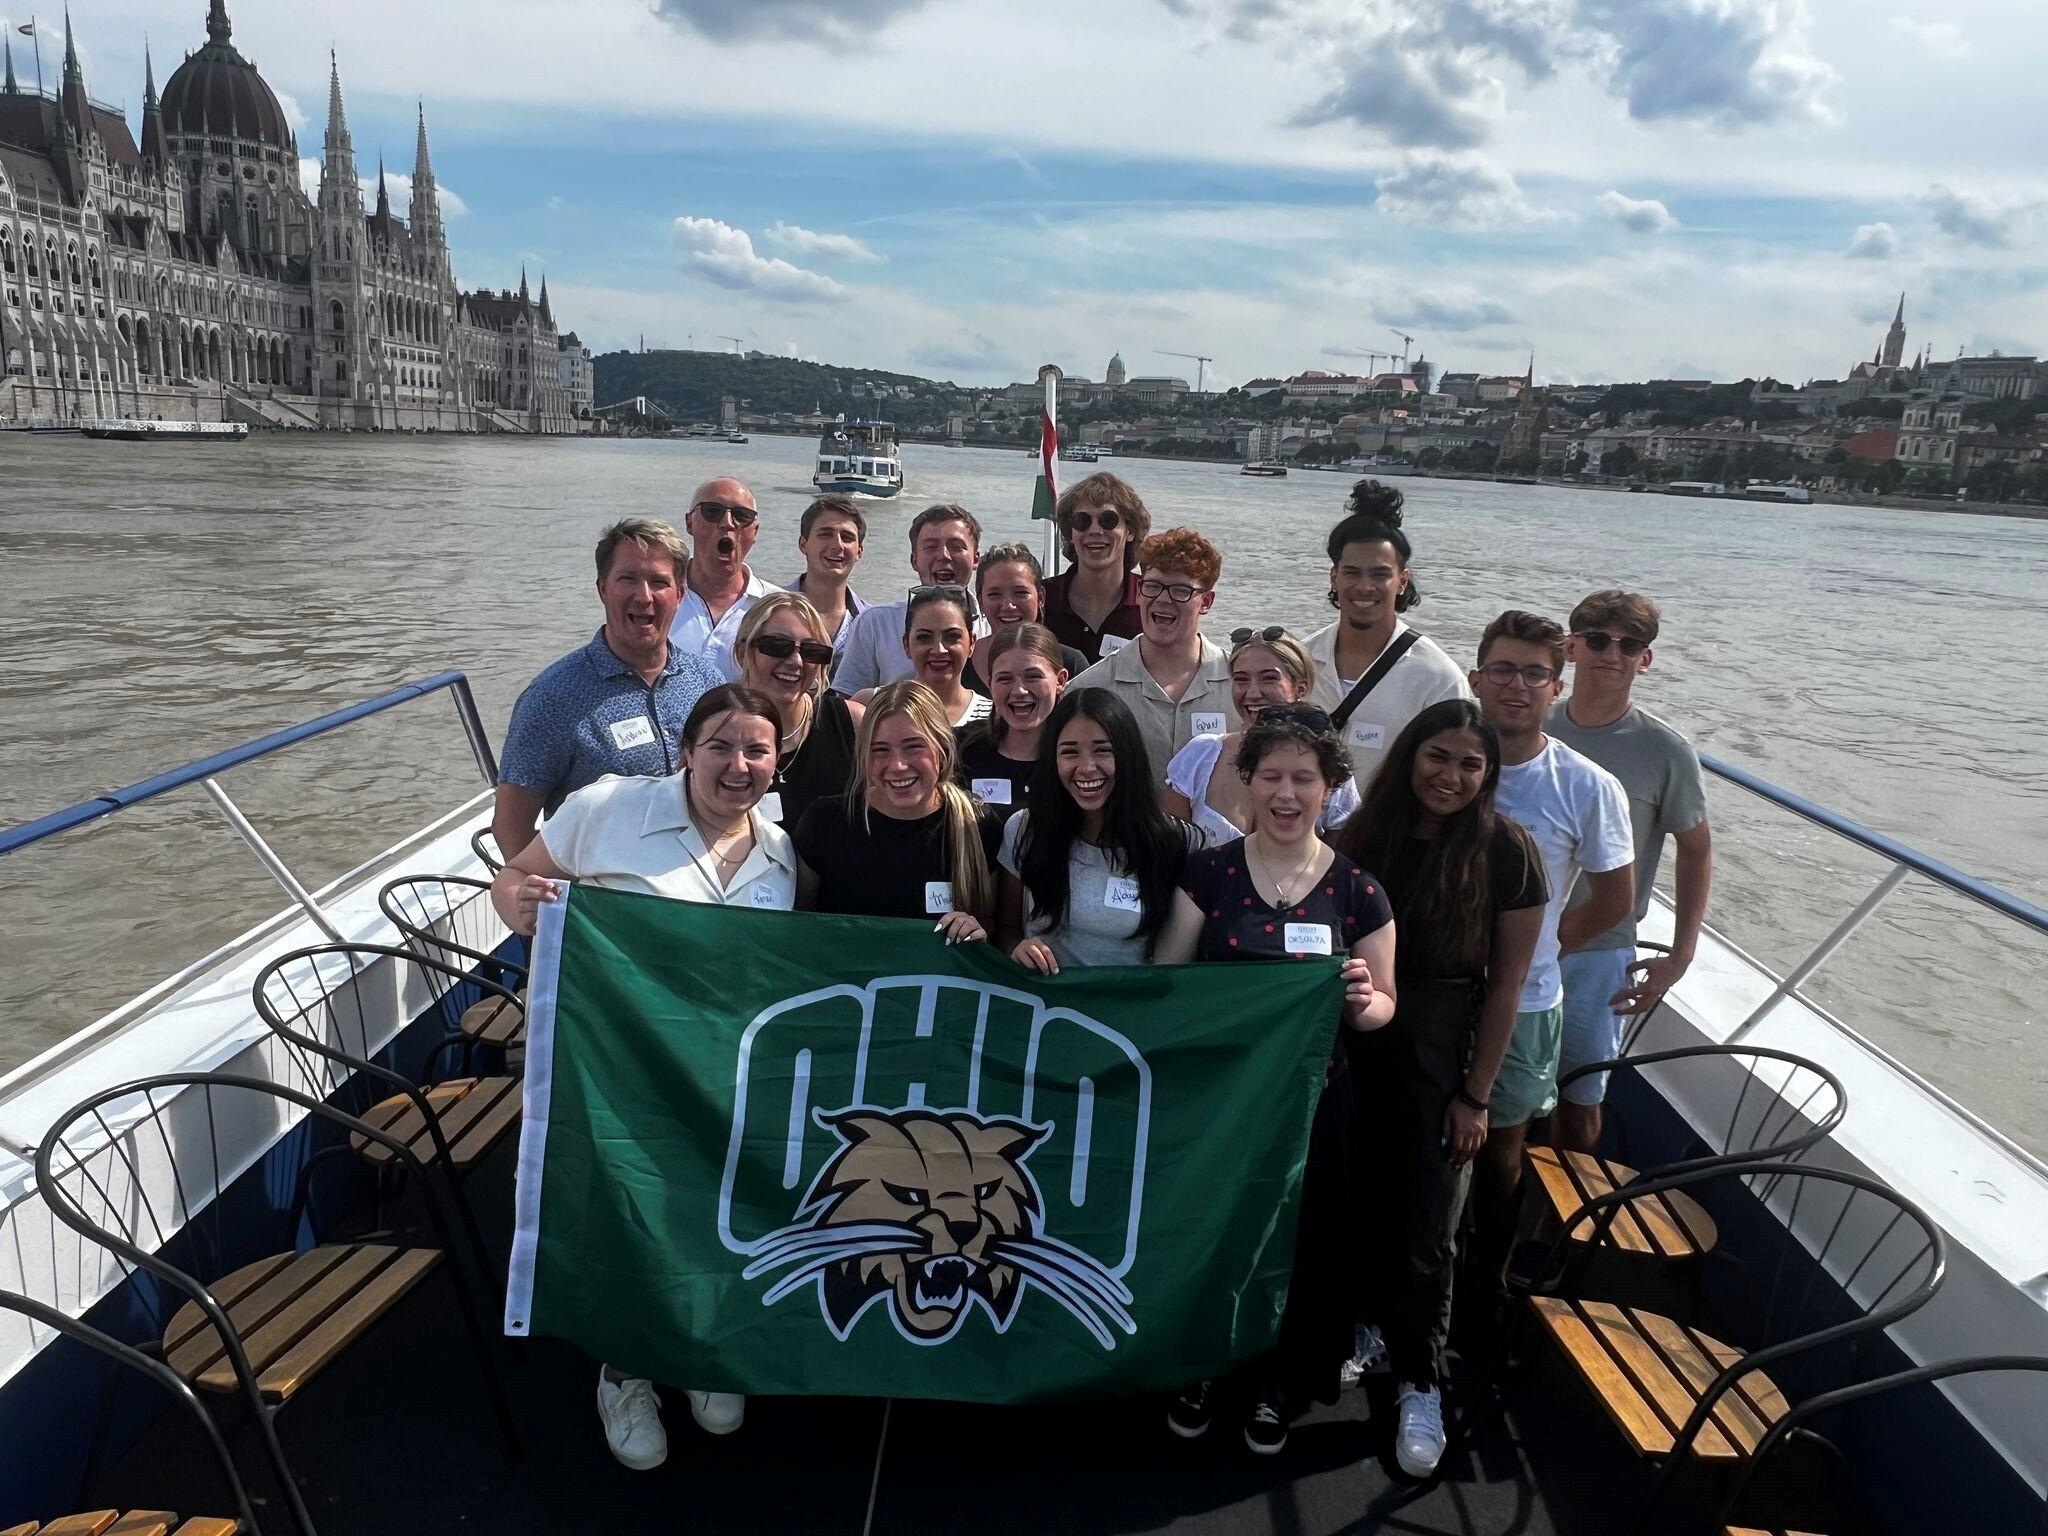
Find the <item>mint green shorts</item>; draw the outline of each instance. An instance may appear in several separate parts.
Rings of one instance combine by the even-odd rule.
[[[1561,1003],[1548,1009],[1517,1013],[1512,1038],[1490,1095],[1489,1128],[1515,1127],[1550,1112],[1558,1098],[1556,1087],[1563,1035],[1563,1007]]]

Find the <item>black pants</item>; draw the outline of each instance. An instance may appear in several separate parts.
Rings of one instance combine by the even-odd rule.
[[[1463,1081],[1483,992],[1468,979],[1432,982],[1401,979],[1397,1016],[1382,1031],[1352,1036],[1352,1090],[1358,1107],[1363,1199],[1356,1210],[1368,1240],[1363,1250],[1366,1312],[1380,1323],[1395,1379],[1426,1387],[1437,1383],[1450,1326],[1458,1230],[1471,1181],[1471,1165],[1453,1165],[1444,1144],[1444,1115]]]

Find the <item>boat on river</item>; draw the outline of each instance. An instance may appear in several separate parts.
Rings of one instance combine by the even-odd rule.
[[[135,418],[109,418],[84,423],[80,429],[86,437],[105,440],[167,442],[239,442],[249,438],[250,430],[245,423],[160,420]]]
[[[826,426],[821,436],[812,484],[820,494],[838,494],[880,499],[894,498],[902,490],[903,478],[897,434],[892,423],[875,420],[846,421],[842,416]]]
[[[2048,1456],[2048,1356],[2048,1165],[1814,999],[1813,974],[1908,880],[2009,924],[2016,943],[2048,936],[2048,912],[1721,760],[1705,759],[1716,804],[1739,802],[1730,835],[1825,843],[1885,873],[1871,890],[1846,889],[1827,936],[1781,973],[1708,928],[1695,963],[1634,1034],[1613,1084],[1602,1160],[1531,1152],[1530,1199],[1600,1213],[1533,1267],[1513,1317],[1532,1372],[1487,1373],[1496,1355],[1461,1344],[1452,1357],[1451,1405],[1505,1404],[1462,1428],[1435,1483],[1414,1485],[1390,1471],[1391,1379],[1378,1376],[1308,1416],[1286,1454],[1254,1460],[1232,1443],[1190,1455],[1150,1400],[1003,1407],[796,1397],[756,1399],[741,1432],[710,1442],[669,1392],[670,1467],[630,1473],[610,1461],[591,1406],[592,1363],[565,1344],[487,1336],[510,1237],[523,1060],[522,942],[504,930],[485,895],[497,758],[463,674],[451,670],[114,790],[80,784],[78,802],[0,832],[9,878],[46,878],[65,845],[166,796],[185,798],[184,824],[216,811],[286,904],[0,1079],[0,1531],[82,1510],[176,1510],[224,1519],[183,1530],[440,1536],[455,1529],[582,1532],[944,1530],[1269,1532],[1720,1532],[1723,1523],[1855,1535],[2039,1530]],[[320,737],[386,753],[396,730],[409,760],[470,767],[473,791],[324,884],[305,879],[236,805],[237,776],[256,764],[271,785],[308,770],[294,749]],[[342,944],[365,960],[349,989],[282,999],[275,982],[296,963],[317,983]],[[1671,940],[1672,908],[1659,896],[1640,935],[1645,955]],[[63,900],[147,903],[139,888],[62,894],[51,880],[52,923]],[[1661,1464],[1682,1487],[1633,1527]],[[33,934],[8,934],[9,966],[37,964]],[[1720,904],[1757,900],[1723,873]],[[164,913],[218,930],[225,913]],[[349,776],[326,772],[322,794],[348,794]],[[180,857],[220,856],[196,837]]]
[[[1240,475],[1255,477],[1285,477],[1289,470],[1283,462],[1275,460],[1248,461],[1241,466]]]

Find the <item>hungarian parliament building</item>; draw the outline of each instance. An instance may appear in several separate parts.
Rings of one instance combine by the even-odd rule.
[[[544,276],[535,296],[523,271],[517,290],[460,292],[455,283],[421,108],[408,209],[394,214],[380,169],[374,206],[366,208],[334,63],[317,200],[301,188],[298,140],[276,95],[234,45],[225,0],[211,0],[206,45],[185,57],[159,94],[147,56],[139,144],[123,112],[90,97],[67,21],[61,87],[50,95],[20,83],[10,35],[0,97],[0,420],[61,422],[110,417],[237,421],[279,428],[539,433],[589,431],[592,379],[589,351],[556,324]]]

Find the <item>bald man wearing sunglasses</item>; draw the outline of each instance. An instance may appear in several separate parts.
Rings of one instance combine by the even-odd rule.
[[[758,537],[756,498],[750,488],[734,477],[717,477],[700,484],[692,494],[683,530],[692,550],[685,572],[684,589],[670,632],[670,643],[681,652],[701,656],[719,670],[725,681],[736,681],[739,675],[732,651],[741,621],[754,602],[776,589],[757,578],[745,562]]]

